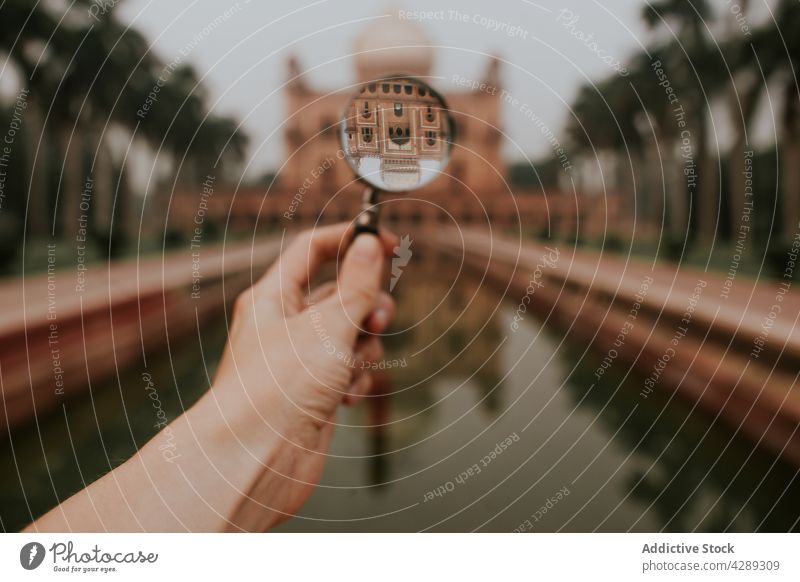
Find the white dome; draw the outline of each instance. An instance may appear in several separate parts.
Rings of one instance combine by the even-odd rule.
[[[353,51],[359,81],[363,82],[376,79],[388,74],[406,74],[424,77],[429,75],[432,67],[433,55],[432,43],[420,24],[414,21],[398,18],[396,9],[390,17],[381,17],[367,27],[356,39]]]

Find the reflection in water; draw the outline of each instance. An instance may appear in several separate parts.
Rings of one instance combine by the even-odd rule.
[[[595,385],[593,381],[598,357],[584,354],[584,346],[565,341],[559,331],[548,332],[528,316],[517,333],[510,330],[512,311],[493,290],[417,255],[395,290],[399,316],[391,336],[386,338],[387,360],[407,361],[408,365],[387,370],[392,386],[373,402],[343,414],[322,485],[300,515],[282,527],[286,531],[467,530],[511,531],[530,519],[534,531],[656,531],[796,530],[798,488],[794,469],[733,434],[729,429],[683,402],[663,394],[640,403],[640,378],[619,367]],[[566,487],[571,493],[548,511],[547,500]],[[497,456],[490,455],[512,433],[521,437]],[[364,430],[377,434],[371,448],[364,446]],[[389,412],[389,424],[376,433],[374,425]]]
[[[371,460],[370,483],[375,486],[379,487],[386,483],[388,472],[388,465],[386,460],[388,433],[388,424],[391,414],[391,377],[383,371],[373,372],[373,396],[365,401],[368,412],[368,419],[371,430],[370,438],[371,446],[370,452]]]
[[[168,419],[173,420],[200,397],[207,387],[226,339],[225,324],[221,316],[217,322],[206,327],[201,338],[181,337],[179,342],[173,342],[170,354],[161,348],[148,355],[146,365],[141,362],[111,381],[93,384],[90,395],[67,401],[63,408],[46,417],[38,418],[38,423],[14,432],[12,441],[4,440],[0,445],[0,517],[6,531],[17,531],[43,513],[123,462],[156,433],[159,420],[150,394],[154,393]],[[153,389],[147,389],[149,383],[142,378],[147,372]],[[207,369],[196,364],[206,361]]]
[[[641,402],[636,414],[620,429],[618,437],[642,457],[635,472],[626,483],[634,496],[651,506],[662,526],[671,531],[727,531],[782,531],[797,530],[800,517],[799,487],[796,469],[764,452],[717,421],[687,404],[673,401],[662,391]],[[612,425],[617,422],[621,409],[620,400],[634,400],[641,387],[641,378],[623,379],[623,369],[610,377],[606,377],[587,396],[583,404],[598,409],[610,403],[602,419]],[[581,396],[573,387],[589,384],[594,377],[591,368],[600,362],[595,360],[576,370],[571,379],[572,395],[576,402]],[[608,397],[618,384],[620,388],[618,395]],[[579,357],[576,351],[572,351],[571,358]]]
[[[386,341],[386,367],[377,377],[378,392],[356,407],[343,410],[322,483],[298,517],[280,527],[286,531],[470,531],[511,531],[529,519],[532,531],[647,531],[660,530],[736,531],[797,529],[800,493],[794,469],[757,448],[705,414],[662,392],[643,402],[638,396],[642,380],[621,367],[609,369],[602,382],[593,383],[598,357],[584,354],[584,348],[526,316],[517,332],[510,329],[515,301],[505,304],[495,291],[415,253],[395,289],[399,317]],[[153,407],[142,382],[142,367],[105,386],[94,386],[93,397],[69,402],[65,410],[15,434],[13,451],[6,441],[0,450],[0,470],[5,475],[0,492],[0,514],[4,528],[14,530],[126,458],[155,432]],[[196,399],[209,381],[197,361],[215,362],[225,338],[223,322],[205,329],[202,342],[183,340],[169,358],[150,356],[147,367],[170,419]],[[570,493],[548,508],[547,501],[566,489]]]

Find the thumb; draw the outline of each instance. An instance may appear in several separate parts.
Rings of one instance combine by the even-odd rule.
[[[377,236],[363,234],[357,236],[347,251],[339,274],[338,287],[339,292],[328,299],[332,304],[328,306],[332,312],[332,316],[348,334],[347,340],[355,341],[359,327],[375,308],[378,298],[384,259],[383,246]]]

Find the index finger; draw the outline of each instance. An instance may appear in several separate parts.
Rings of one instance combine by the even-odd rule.
[[[322,265],[332,260],[345,251],[353,236],[354,222],[331,225],[304,231],[297,235],[282,255],[256,285],[268,293],[305,293],[312,279]],[[387,255],[390,256],[399,239],[393,234],[382,229],[380,233],[380,239]]]

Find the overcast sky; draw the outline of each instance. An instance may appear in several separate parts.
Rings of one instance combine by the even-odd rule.
[[[388,3],[347,0],[301,0],[297,3],[268,0],[188,0],[180,1],[126,0],[119,14],[151,38],[160,57],[168,62],[184,53],[206,79],[214,111],[239,117],[252,139],[253,164],[248,173],[255,175],[279,165],[284,154],[281,128],[285,107],[280,85],[285,81],[287,56],[297,53],[305,69],[314,69],[307,78],[321,89],[334,89],[355,80],[350,56],[355,37],[374,20],[405,10],[444,11],[444,17],[421,23],[437,49],[433,75],[442,76],[440,87],[446,92],[454,74],[480,79],[490,53],[505,59],[501,78],[506,89],[534,112],[559,135],[568,115],[568,106],[581,83],[588,79],[599,80],[616,73],[600,56],[624,62],[651,39],[640,18],[644,0],[608,0],[602,3],[591,0],[553,2],[521,0],[410,0]],[[504,127],[518,147],[532,157],[548,155],[549,144],[540,131],[512,105],[504,107]],[[593,36],[593,48],[575,37],[576,33]],[[574,15],[570,27],[567,23],[560,11],[568,8]],[[506,144],[510,157],[519,157],[514,144]],[[493,30],[487,19],[495,21],[500,30]],[[455,9],[466,22],[453,17]],[[515,24],[518,28],[512,35],[506,34]]]

